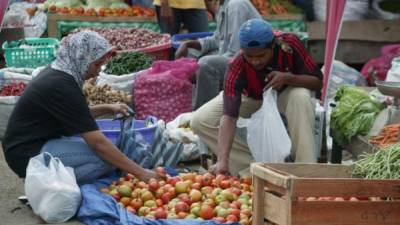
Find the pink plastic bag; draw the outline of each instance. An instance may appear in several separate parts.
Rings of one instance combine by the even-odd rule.
[[[135,82],[134,89],[134,96],[135,108],[138,119],[143,119],[148,116],[154,116],[167,122],[174,120],[179,114],[192,111],[192,85],[188,79],[188,77],[194,74],[198,70],[198,65],[195,59],[180,59],[173,61],[158,61],[153,64],[152,68],[140,75]]]
[[[381,57],[372,59],[365,64],[361,71],[361,74],[367,79],[369,84],[373,86],[375,86],[374,84],[375,80],[385,80],[386,78],[387,73],[391,66],[391,62],[395,57],[400,56],[400,44],[393,44],[395,45],[390,45],[384,46],[381,50]]]
[[[160,60],[155,62],[149,71],[149,74],[158,74],[158,73],[167,71],[172,70],[175,77],[175,75],[180,76],[182,75],[184,79],[185,79],[190,75],[197,71],[198,67],[198,65],[195,59],[187,58],[183,58],[178,60],[172,61]]]

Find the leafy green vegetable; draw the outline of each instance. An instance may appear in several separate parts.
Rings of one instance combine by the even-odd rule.
[[[400,179],[400,144],[396,144],[387,147],[380,150],[375,153],[367,154],[362,155],[359,160],[355,162],[353,170],[353,175],[360,176],[367,179]]]
[[[132,73],[142,70],[147,69],[151,66],[153,62],[153,58],[150,56],[146,54],[138,52],[125,52],[115,57],[108,62],[106,66],[105,73],[110,74],[116,75],[120,75]]]
[[[62,0],[64,1],[56,0],[46,0],[48,1],[44,2],[44,7],[47,8],[52,5],[54,5],[58,8],[67,7],[76,7],[83,6],[83,3],[79,0]]]
[[[101,8],[108,8],[110,4],[109,1],[99,0],[89,0],[85,1],[87,2],[87,8],[93,8],[97,10]]]
[[[371,128],[378,114],[384,107],[384,105],[376,100],[365,91],[355,87],[345,86],[338,90],[335,96],[335,101],[339,103],[333,110],[331,117],[331,128],[334,130],[333,135],[334,141],[339,145],[345,144],[347,142],[353,137],[359,134],[362,135],[366,135]]]
[[[129,8],[129,5],[125,4],[127,3],[121,2],[115,2],[117,3],[113,3],[108,7],[112,9],[114,8],[118,8],[116,9],[121,8]]]

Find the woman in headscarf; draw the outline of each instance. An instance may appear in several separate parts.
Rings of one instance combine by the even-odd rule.
[[[106,63],[115,51],[105,39],[95,32],[89,31],[84,31],[68,37],[62,43],[55,61],[38,75],[28,86],[19,100],[10,118],[4,139],[2,143],[6,160],[10,168],[22,178],[26,176],[26,168],[30,158],[46,151],[55,157],[60,158],[64,165],[74,168],[78,184],[90,182],[112,171],[116,168],[134,175],[145,182],[151,178],[158,178],[155,172],[141,167],[127,157],[105,137],[98,127],[94,118],[105,114],[116,113],[127,114],[128,105],[120,104],[106,104],[89,107],[82,90],[84,80],[97,76],[102,65]],[[82,138],[71,137],[79,133]]]

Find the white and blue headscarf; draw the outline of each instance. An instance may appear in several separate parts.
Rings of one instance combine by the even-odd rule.
[[[80,87],[82,87],[88,70],[91,63],[99,59],[112,49],[108,41],[97,33],[93,31],[82,31],[71,36],[62,41],[61,46],[57,54],[56,59],[51,65],[51,68],[64,72],[74,77],[75,80]]]

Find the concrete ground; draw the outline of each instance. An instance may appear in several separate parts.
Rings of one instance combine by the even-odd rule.
[[[24,195],[24,185],[21,179],[12,172],[5,161],[3,151],[0,143],[0,210],[0,224],[9,225],[25,225],[42,224],[46,224],[40,218],[33,214],[33,211],[27,206],[21,203],[17,198],[22,195]],[[78,225],[83,224],[75,219],[73,219],[68,222],[62,224],[69,225]]]

